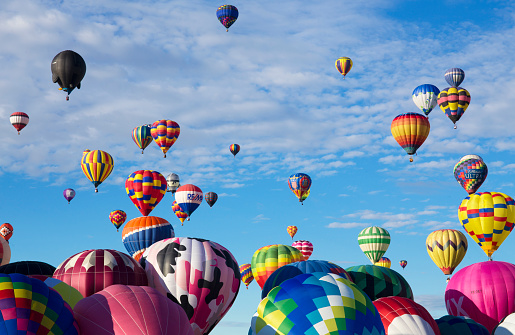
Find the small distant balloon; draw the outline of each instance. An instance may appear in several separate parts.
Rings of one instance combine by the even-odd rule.
[[[413,101],[418,108],[428,117],[429,114],[437,104],[438,95],[440,91],[436,86],[429,84],[424,84],[415,88],[412,94]]]
[[[462,116],[464,114],[470,103],[471,99],[470,93],[466,89],[459,87],[450,87],[441,91],[438,96],[438,104],[440,108],[454,124],[454,129],[456,129],[456,123]]]
[[[383,256],[383,257],[380,258],[379,261],[374,264],[374,265],[389,268],[391,267],[391,262],[389,258]]]
[[[290,189],[297,197],[302,205],[305,198],[306,199],[309,194],[312,181],[308,174],[301,173],[297,173],[290,176],[288,180],[288,185]]]
[[[240,150],[240,145],[236,144],[231,144],[230,146],[230,150],[234,157],[236,156],[236,155]]]
[[[14,128],[18,131],[18,135],[19,135],[21,130],[29,123],[29,117],[26,113],[20,112],[15,112],[10,115],[10,121]]]
[[[68,204],[70,204],[70,201],[75,197],[76,193],[73,189],[69,188],[68,188],[64,190],[63,193],[64,198],[68,201]]]
[[[133,142],[134,141],[138,147],[142,150],[141,153],[143,154],[145,148],[151,143],[153,139],[151,135],[151,129],[149,125],[145,125],[137,127],[136,126],[133,130],[132,135]]]
[[[175,121],[169,120],[158,120],[152,124],[151,129],[151,135],[156,143],[161,149],[164,155],[164,158],[166,158],[166,154],[176,141],[180,134],[180,126]]]
[[[126,220],[127,216],[125,212],[122,210],[115,210],[111,212],[109,216],[110,222],[116,227],[117,231],[123,224]]]
[[[411,156],[415,154],[417,150],[424,142],[428,136],[430,131],[430,124],[426,116],[417,113],[408,113],[404,114],[401,114],[394,118],[391,125],[391,132],[394,138],[398,143],[406,152],[407,154]],[[410,162],[413,162],[413,158],[410,157]]]
[[[345,79],[346,74],[350,71],[353,65],[353,63],[351,59],[347,57],[341,57],[336,60],[335,65],[336,69],[344,76]]]
[[[233,25],[237,19],[239,14],[238,10],[235,6],[231,5],[223,5],[219,7],[218,8],[216,14],[218,19],[222,25],[226,28],[226,31],[228,31],[229,27]]]
[[[488,174],[488,169],[482,158],[476,155],[468,155],[464,157],[455,165],[453,173],[456,179],[461,186],[466,190],[468,194],[472,194],[476,192],[485,180]]]
[[[205,200],[211,208],[214,204],[215,204],[218,198],[218,195],[214,192],[209,192],[205,194]]]
[[[95,192],[98,192],[98,186],[110,175],[112,171],[114,166],[114,162],[112,156],[108,153],[101,150],[84,150],[81,162],[81,167],[83,172],[86,176],[93,184],[95,188]]]
[[[401,260],[399,263],[402,268],[404,269],[407,265],[407,261],[405,260]]]
[[[293,238],[297,232],[298,228],[297,227],[292,225],[293,226],[288,226],[287,229],[288,234],[290,235],[292,239],[293,239]]]
[[[175,195],[176,201],[180,207],[182,211],[188,215],[188,220],[191,215],[198,207],[202,203],[203,199],[203,194],[202,190],[198,187],[189,183],[178,188]]]
[[[463,81],[465,77],[465,73],[462,69],[458,68],[449,68],[445,73],[444,77],[448,84],[453,87],[457,87],[460,86]]]
[[[182,226],[184,221],[188,218],[188,215],[184,212],[182,210],[175,200],[174,200],[172,204],[172,209],[174,213],[178,218],[181,222],[181,226]]]
[[[171,192],[173,194],[175,193],[178,187],[180,187],[180,180],[178,175],[174,173],[170,173],[167,177],[166,179],[167,185],[167,192]]]
[[[247,264],[244,264],[239,267],[240,271],[241,279],[244,284],[245,284],[247,289],[248,289],[249,284],[254,280],[253,274],[252,273],[251,264],[245,263]]]
[[[12,225],[8,223],[5,223],[0,226],[0,235],[7,241],[12,237],[13,231],[13,227]]]

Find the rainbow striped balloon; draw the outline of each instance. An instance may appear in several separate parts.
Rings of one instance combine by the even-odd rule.
[[[86,176],[93,184],[95,188],[95,192],[98,192],[98,186],[110,175],[112,171],[114,166],[114,162],[112,156],[108,153],[101,150],[85,150],[82,157],[81,166],[83,172]]]
[[[430,132],[430,124],[428,120],[424,115],[417,113],[407,113],[405,114],[401,114],[394,118],[391,125],[391,132],[394,138],[398,143],[406,152],[409,156],[415,154],[418,148],[423,144]],[[410,162],[414,161],[410,156]]]
[[[165,159],[167,152],[170,148],[176,141],[180,134],[180,129],[179,125],[175,122],[171,120],[158,120],[152,124],[151,129],[151,134],[156,144],[160,147],[163,152]]]
[[[254,280],[254,277],[252,273],[251,264],[245,263],[247,264],[244,264],[239,267],[240,271],[241,277],[242,282],[246,285],[247,289],[248,289],[249,284]]]
[[[276,270],[280,267],[294,262],[303,261],[303,254],[297,249],[287,245],[276,244],[262,247],[255,252],[251,260],[252,272],[256,281],[262,289],[268,277]]]

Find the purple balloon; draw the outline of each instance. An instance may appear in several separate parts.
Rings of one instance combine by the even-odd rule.
[[[69,203],[75,197],[75,193],[76,194],[74,190],[70,188],[68,188],[63,191],[63,195],[68,202]]]
[[[494,327],[505,317],[515,311],[515,265],[506,262],[494,261],[486,261],[468,266],[455,273],[448,284],[445,293],[445,300],[448,313],[455,316],[466,316],[483,325],[491,332]]]

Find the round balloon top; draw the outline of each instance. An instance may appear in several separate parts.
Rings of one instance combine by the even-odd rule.
[[[467,317],[459,316],[446,315],[435,320],[440,331],[441,335],[453,335],[457,334],[464,335],[490,335],[490,332],[482,325]]]
[[[515,201],[506,194],[498,192],[480,192],[469,195],[465,198],[459,206],[458,217],[462,225],[472,238],[483,250],[489,258],[500,246],[513,229],[515,221]]]
[[[69,204],[71,200],[75,197],[76,193],[73,189],[69,188],[68,188],[63,191],[63,195],[68,202],[68,204]]]
[[[412,289],[404,277],[394,270],[380,266],[370,265],[359,265],[345,269],[350,276],[353,282],[369,296],[373,300],[383,297],[394,296],[404,297],[410,299],[414,299]]]
[[[353,64],[352,60],[348,57],[339,57],[335,62],[335,66],[338,71],[339,72],[345,77],[346,75],[351,69],[353,65]]]
[[[145,216],[131,219],[125,226],[122,232],[122,242],[131,256],[138,261],[139,261],[146,249],[156,242],[166,239],[174,237],[175,235],[173,227],[168,221],[162,218],[154,216]]]
[[[380,258],[379,261],[374,264],[375,265],[384,267],[389,268],[391,267],[391,260],[388,258],[383,256],[383,257]]]
[[[462,69],[458,68],[449,68],[445,73],[444,77],[448,84],[453,87],[457,87],[461,85],[461,84],[465,78],[465,73]]]
[[[69,50],[65,50],[56,55],[53,59],[51,65],[52,79],[53,83],[58,83],[60,89],[67,93],[66,101],[69,99],[69,95],[75,88],[80,89],[82,79],[84,78],[86,71],[86,64],[83,58],[76,52]]]
[[[358,242],[361,249],[365,254],[372,264],[377,263],[384,254],[388,248],[390,243],[390,235],[388,231],[381,227],[373,226],[363,229],[358,235]]]
[[[10,115],[10,121],[14,128],[18,131],[18,135],[19,135],[21,130],[29,123],[29,117],[26,113],[22,112],[15,112]]]
[[[11,274],[16,273],[26,275],[40,275],[44,276],[51,277],[56,269],[55,267],[47,263],[38,261],[19,261],[0,266],[0,273]]]
[[[8,223],[5,223],[0,226],[0,235],[7,241],[12,237],[13,231],[13,227],[12,225]]]
[[[466,155],[459,159],[460,162],[464,160],[474,159],[483,161],[483,160],[480,156],[472,154],[468,154],[470,155]]]
[[[455,269],[463,259],[468,249],[468,243],[465,235],[458,230],[450,229],[442,229],[440,230],[436,230],[429,234],[426,240],[426,248],[429,255],[433,261],[441,270],[446,275],[451,275]]]
[[[177,189],[180,185],[180,180],[178,175],[174,173],[170,173],[166,178],[167,186],[167,192],[175,193]]]
[[[235,6],[231,5],[223,5],[219,7],[218,8],[216,12],[217,17],[220,22],[226,29],[227,32],[229,28],[229,27],[234,24],[237,19],[239,14],[238,10]]]
[[[472,264],[460,270],[453,275],[446,287],[445,294],[445,303],[447,311],[450,315],[468,317],[481,324],[491,332],[494,327],[505,317],[510,314],[515,312],[515,305],[512,300],[515,295],[515,265],[510,263],[497,261],[487,261]]]

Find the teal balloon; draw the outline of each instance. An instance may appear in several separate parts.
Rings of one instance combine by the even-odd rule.
[[[441,335],[453,335],[457,334],[464,335],[490,335],[490,332],[482,325],[469,318],[458,316],[447,315],[435,320],[437,324],[440,331]]]

